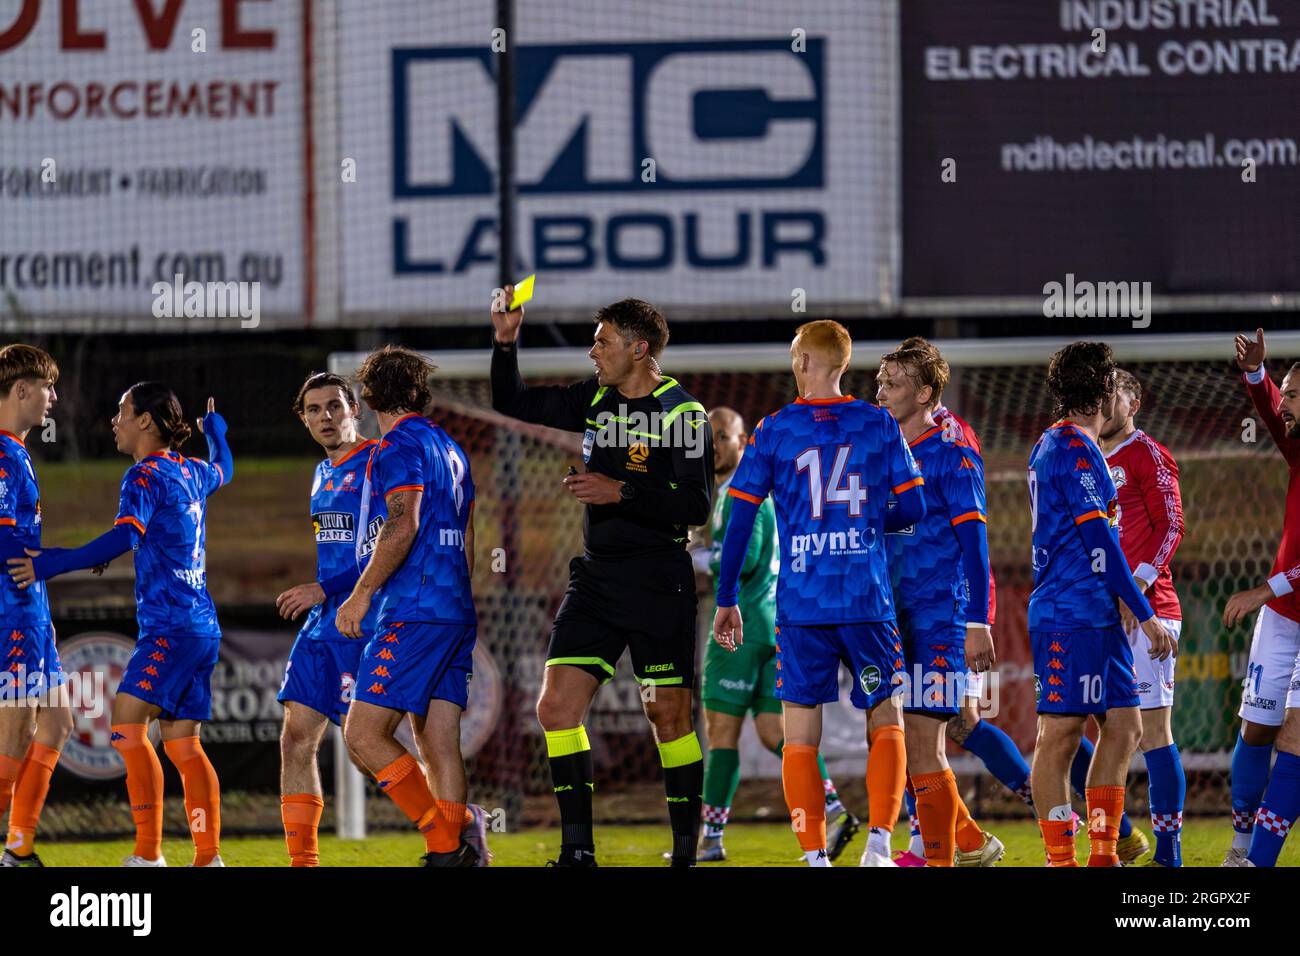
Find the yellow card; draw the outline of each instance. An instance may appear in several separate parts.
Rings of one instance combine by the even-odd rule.
[[[509,307],[509,311],[513,311],[528,301],[533,297],[533,293],[535,274],[531,274],[514,285],[513,297]]]

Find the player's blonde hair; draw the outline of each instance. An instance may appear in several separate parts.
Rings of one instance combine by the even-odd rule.
[[[882,356],[881,366],[891,362],[897,364],[914,384],[918,391],[928,386],[932,389],[928,408],[933,409],[940,405],[943,392],[949,381],[951,374],[949,365],[942,357],[937,348],[918,336],[905,341],[900,349]],[[908,345],[918,341],[920,345]]]
[[[851,359],[852,345],[850,334],[844,326],[833,320],[825,319],[805,323],[796,330],[795,337],[801,351],[809,352],[818,356],[831,368],[843,372],[848,366]]]

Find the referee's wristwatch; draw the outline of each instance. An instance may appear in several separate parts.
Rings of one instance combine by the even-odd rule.
[[[622,502],[630,502],[634,500],[635,496],[635,486],[625,480],[620,486],[619,495]]]

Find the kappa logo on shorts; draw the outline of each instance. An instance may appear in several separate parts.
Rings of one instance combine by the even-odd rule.
[[[881,683],[881,674],[879,668],[875,665],[869,665],[861,670],[859,677],[859,682],[863,692],[869,695],[875,692],[879,687]]]

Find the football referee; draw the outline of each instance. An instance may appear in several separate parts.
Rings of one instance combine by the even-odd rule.
[[[695,678],[697,602],[693,566],[686,548],[688,526],[706,524],[711,511],[713,451],[710,427],[705,409],[657,364],[669,335],[664,316],[646,301],[626,299],[598,310],[591,357],[597,375],[570,386],[526,387],[519,375],[516,348],[524,309],[492,312],[494,336],[491,376],[494,409],[521,420],[583,434],[584,470],[555,478],[584,506],[584,554],[571,560],[569,585],[552,629],[537,714],[546,737],[548,757],[563,829],[558,866],[596,866],[592,817],[593,770],[591,752],[583,722],[598,686],[614,677],[617,660],[629,648],[634,675],[643,688],[644,712],[652,725],[663,767],[671,828],[673,866],[694,865],[701,809],[703,770],[702,750],[692,725],[692,695]],[[514,291],[507,285],[503,299],[508,304]]]

